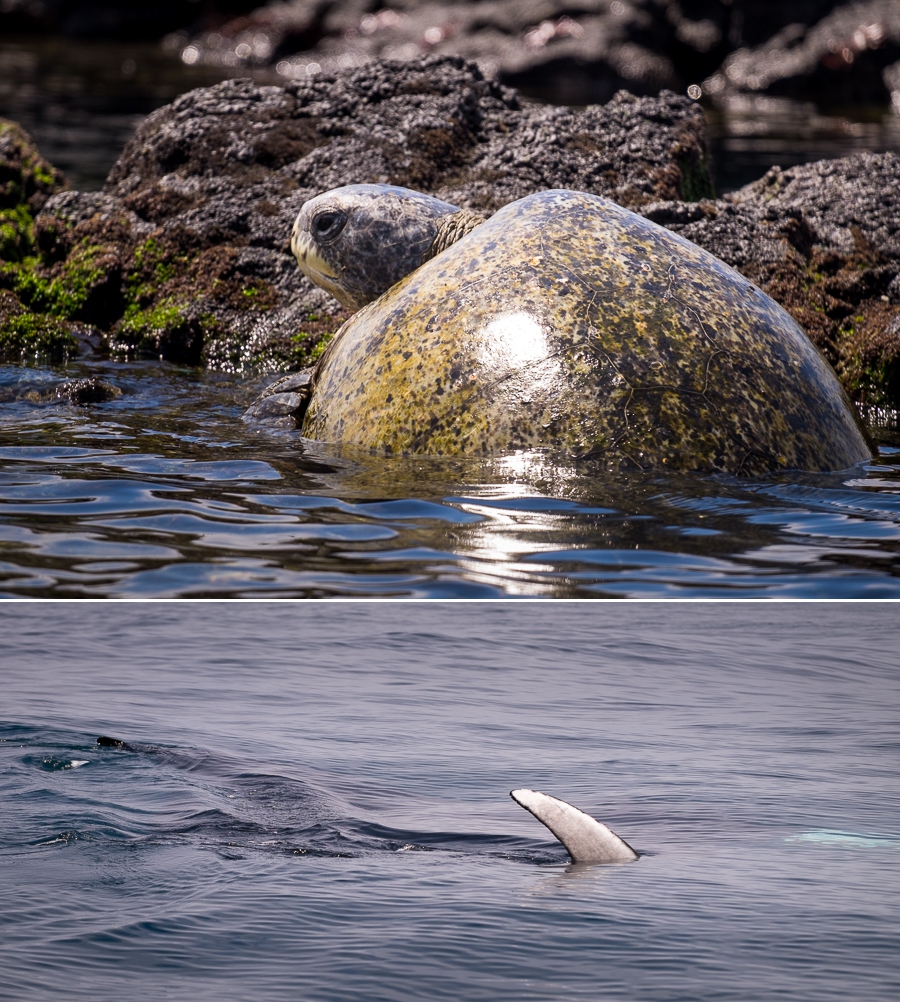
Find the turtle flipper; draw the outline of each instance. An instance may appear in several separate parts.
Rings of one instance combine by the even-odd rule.
[[[246,410],[242,416],[243,421],[249,423],[262,423],[273,427],[299,428],[311,397],[315,367],[311,367],[287,374],[269,385]]]

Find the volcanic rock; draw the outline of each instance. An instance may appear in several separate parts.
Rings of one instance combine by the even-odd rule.
[[[56,394],[59,399],[64,399],[78,406],[85,406],[109,401],[120,396],[122,391],[117,387],[107,381],[95,376],[66,381],[56,386]]]
[[[40,255],[6,284],[30,311],[41,312],[49,302],[59,318],[76,319],[106,330],[112,350],[231,370],[293,368],[311,363],[348,313],[300,273],[287,245],[291,224],[302,203],[319,192],[348,183],[381,182],[414,187],[486,214],[530,192],[550,187],[570,187],[602,194],[631,207],[660,200],[711,197],[702,111],[695,103],[667,92],[653,99],[622,93],[605,106],[582,110],[523,105],[515,92],[485,78],[475,66],[455,58],[433,56],[410,63],[376,63],[336,76],[321,74],[278,87],[237,80],[187,93],[145,120],[111,172],[102,193],[61,192],[49,200],[33,224]],[[63,303],[50,297],[49,289],[74,288],[76,293]]]

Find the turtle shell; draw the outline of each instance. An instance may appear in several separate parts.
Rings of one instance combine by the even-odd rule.
[[[361,446],[388,453],[444,455],[493,454],[544,447],[640,467],[753,474],[785,467],[813,471],[844,469],[870,457],[870,449],[854,411],[831,368],[795,321],[753,284],[697,245],[601,197],[556,189],[532,195],[508,205],[434,259],[421,266],[348,321],[322,357],[302,431],[306,437]]]

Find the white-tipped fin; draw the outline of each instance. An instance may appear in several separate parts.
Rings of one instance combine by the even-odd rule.
[[[574,862],[615,863],[636,861],[640,855],[606,826],[582,811],[563,801],[543,793],[527,789],[517,789],[509,793],[513,800],[532,814],[556,836],[568,851]]]

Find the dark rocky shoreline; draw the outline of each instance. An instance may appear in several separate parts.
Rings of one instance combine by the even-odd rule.
[[[0,349],[8,361],[106,350],[124,358],[146,355],[228,371],[282,371],[310,364],[347,315],[335,301],[309,283],[297,269],[287,245],[291,222],[303,201],[322,190],[348,183],[383,181],[426,191],[485,214],[532,191],[561,186],[604,195],[681,233],[731,264],[789,310],[833,364],[849,393],[860,405],[896,408],[900,399],[900,157],[894,154],[864,154],[779,171],[717,201],[710,180],[703,113],[696,101],[665,91],[651,98],[618,92],[609,103],[580,110],[529,104],[461,58],[432,56],[412,61],[375,63],[332,75],[321,73],[272,87],[237,79],[186,94],[148,117],[113,168],[102,193],[73,192],[12,123],[0,127]]]

